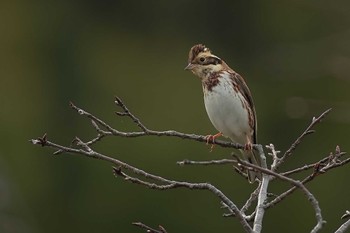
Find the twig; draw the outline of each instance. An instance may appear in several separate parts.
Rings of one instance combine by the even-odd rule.
[[[342,215],[341,219],[343,219],[350,218],[350,211],[348,210],[347,209],[344,215]]]
[[[266,173],[262,173],[262,179],[258,196],[258,200],[257,204],[256,211],[253,228],[253,231],[259,233],[261,232],[262,228],[263,219],[265,212],[264,204],[267,198],[267,193],[268,187],[270,180],[270,175]],[[259,167],[259,168],[267,170],[267,167],[266,158],[264,154],[262,146],[260,146],[258,151],[260,159],[261,167]],[[256,169],[259,170],[261,169]]]
[[[176,162],[177,164],[181,166],[188,165],[203,165],[201,166],[216,165],[233,164],[234,171],[236,172],[243,177],[243,178],[248,179],[248,177],[247,175],[243,170],[236,166],[236,165],[240,166],[237,163],[237,160],[231,159],[212,160],[204,161],[199,161],[187,160],[188,159]],[[256,144],[255,146],[257,146]],[[233,153],[232,155],[234,155]]]
[[[115,174],[122,174],[125,180],[147,186],[147,187],[160,190],[164,190],[172,188],[177,188],[182,187],[190,189],[205,190],[209,191],[215,195],[233,211],[238,220],[239,220],[245,231],[250,233],[253,232],[252,229],[236,205],[221,191],[213,185],[206,183],[193,183],[170,180],[165,178],[148,173],[142,170],[116,159],[102,154],[94,151],[87,145],[78,138],[75,139],[76,144],[82,148],[80,149],[72,148],[56,144],[47,140],[47,136],[45,135],[41,138],[31,140],[32,143],[36,145],[46,146],[63,151],[69,153],[87,156],[88,157],[103,160],[112,163],[121,168],[113,168]],[[140,179],[129,176],[119,170],[122,168],[128,170],[137,175],[154,180],[165,184],[160,185],[153,183],[147,182]]]
[[[260,233],[262,229],[262,223],[264,215],[266,209],[276,204],[289,195],[297,188],[301,190],[311,203],[315,211],[317,223],[311,232],[314,233],[319,231],[324,223],[319,205],[316,199],[304,185],[306,183],[314,179],[317,175],[322,174],[336,167],[341,166],[350,162],[350,158],[341,161],[341,157],[345,154],[337,147],[334,154],[332,153],[327,157],[317,163],[308,165],[280,174],[275,172],[278,168],[293,152],[305,136],[314,132],[313,127],[324,118],[324,117],[331,109],[324,112],[318,118],[314,118],[307,128],[296,140],[280,159],[277,155],[280,152],[275,150],[273,144],[268,145],[273,159],[273,163],[270,170],[268,169],[265,156],[261,145],[253,145],[253,147],[259,151],[262,163],[262,167],[257,166],[241,160],[237,157],[237,160],[228,159],[207,161],[195,161],[185,160],[177,163],[180,165],[202,165],[235,164],[239,161],[239,165],[247,169],[256,170],[262,172],[263,176],[261,186],[253,192],[241,210],[216,187],[208,183],[194,183],[170,180],[165,178],[148,173],[121,161],[94,151],[91,146],[105,137],[110,136],[131,137],[154,136],[162,136],[175,137],[192,140],[200,142],[207,142],[206,136],[178,132],[173,130],[159,131],[148,129],[126,106],[120,98],[116,97],[115,104],[123,110],[115,113],[120,116],[125,116],[131,119],[138,127],[142,131],[122,131],[118,130],[92,114],[78,107],[71,103],[71,107],[81,115],[89,119],[92,125],[98,133],[96,137],[85,143],[77,137],[73,140],[73,144],[79,147],[71,146],[67,147],[48,141],[46,134],[42,137],[30,140],[33,144],[55,148],[57,151],[53,154],[69,153],[83,155],[88,157],[107,161],[117,166],[113,168],[115,175],[121,177],[127,181],[145,186],[149,188],[160,190],[164,190],[183,187],[188,189],[207,190],[217,196],[228,210],[230,214],[236,216],[246,232]],[[269,203],[265,204],[268,195],[267,190],[269,182],[276,178],[288,182],[294,186],[277,197]],[[286,176],[310,169],[314,168],[314,172],[302,181],[292,179]],[[216,140],[212,143],[220,146],[239,149],[244,149],[243,145],[226,141]],[[258,195],[258,201],[256,210],[250,215],[246,217],[245,213],[256,198]],[[158,233],[165,233],[160,226],[160,231],[151,228],[141,223],[135,223],[139,226],[145,226],[146,231]],[[152,182],[135,177],[123,172],[123,169],[136,175],[152,180]],[[253,229],[247,222],[254,218]],[[239,172],[239,168],[235,169]]]
[[[122,116],[127,116],[132,119],[133,122],[144,132],[145,132],[149,131],[146,126],[142,124],[140,120],[134,115],[132,114],[123,102],[119,97],[115,96],[115,103],[116,105],[121,107],[124,111],[125,112],[116,112],[117,115]]]
[[[343,219],[349,218],[346,222],[341,225],[335,232],[336,233],[343,233],[347,232],[347,231],[350,227],[350,211],[346,210],[346,213],[340,218]]]
[[[159,230],[154,229],[140,222],[133,222],[132,225],[134,225],[146,230],[147,233],[167,233],[167,231],[161,226],[160,225],[158,226]]]
[[[251,193],[249,198],[247,199],[246,203],[242,206],[241,211],[243,213],[245,213],[249,208],[251,206],[253,202],[257,200],[259,192],[260,192],[261,184],[260,182],[259,185],[252,193]]]
[[[343,233],[347,232],[347,231],[350,227],[350,219],[348,220],[344,223],[337,229],[335,233]]]
[[[184,139],[188,139],[200,142],[204,142],[207,143],[207,139],[206,136],[193,134],[189,134],[178,132],[173,130],[159,131],[151,130],[144,126],[141,121],[126,108],[125,105],[119,97],[116,102],[118,106],[121,106],[124,111],[123,113],[118,112],[118,115],[124,115],[129,117],[143,130],[139,132],[129,132],[119,131],[92,114],[76,106],[71,102],[70,104],[71,108],[78,112],[78,114],[86,117],[96,124],[94,127],[96,128],[99,133],[105,136],[109,136],[132,137],[139,137],[152,135],[153,136],[161,136],[178,137]],[[239,149],[243,149],[245,147],[237,143],[230,142],[228,141],[216,140],[211,143],[218,145],[222,147],[226,147]],[[101,130],[100,126],[106,130]],[[100,125],[98,127],[96,125]]]
[[[297,168],[286,172],[282,172],[281,174],[287,176],[297,173],[301,172],[302,171],[308,170],[315,167],[320,165],[324,166],[324,165],[329,159],[329,157],[326,157],[321,160],[315,163],[309,164],[302,167]],[[348,159],[346,159],[342,161],[338,161],[337,163],[332,164],[332,168],[345,165],[347,162],[348,164]],[[328,165],[327,167],[322,168],[322,171],[325,171],[331,169]],[[340,155],[340,157],[347,154],[345,153],[347,152],[341,152]]]
[[[276,150],[274,145],[271,142],[268,146],[267,144],[266,147],[267,148],[271,150],[271,152],[267,154],[271,156],[272,156],[273,161],[271,166],[271,170],[275,171],[276,169],[277,164],[279,163],[280,159],[278,156],[278,154],[281,152]]]
[[[279,173],[285,176],[290,176],[290,175],[298,173],[304,171],[308,170],[315,167],[318,163],[314,163],[306,165],[305,165],[301,167],[285,172]]]
[[[304,137],[315,132],[315,131],[311,129],[324,118],[332,109],[330,108],[322,113],[319,117],[315,118],[315,117],[313,118],[311,123],[310,124],[306,129],[295,141],[274,166],[275,170],[274,168],[275,172],[285,160],[287,157],[291,156],[293,152],[301,142]]]
[[[181,166],[186,165],[206,165],[204,166],[213,165],[218,165],[229,164],[233,164],[237,163],[237,161],[232,159],[223,159],[219,160],[215,160],[203,161],[198,161],[186,160],[178,161],[177,164]]]
[[[294,180],[288,177],[279,174],[275,172],[261,167],[242,160],[240,161],[239,161],[243,166],[250,167],[252,168],[260,171],[266,175],[271,175],[283,181],[285,181],[300,189],[304,194],[310,202],[312,206],[314,209],[317,222],[315,226],[312,230],[311,233],[315,233],[319,231],[322,227],[325,222],[323,219],[319,205],[318,201],[317,200],[314,196],[303,184],[303,183],[297,180]]]
[[[308,176],[302,180],[302,184],[305,184],[311,181],[315,178],[318,177],[335,168],[346,165],[346,164],[350,163],[350,158],[345,159],[341,161],[338,159],[347,153],[343,152],[340,152],[340,149],[338,145],[336,148],[336,154],[335,158],[338,158],[336,159],[335,159],[330,158],[335,156],[331,152],[329,156],[328,156],[315,163],[309,165],[305,165],[304,167],[287,172],[283,173],[280,175],[287,176],[298,171],[298,172],[306,168],[308,169],[312,167],[314,169],[313,173]],[[266,210],[267,209],[275,205],[283,200],[288,196],[292,194],[296,189],[295,185],[283,193],[279,195],[271,201],[265,205]]]

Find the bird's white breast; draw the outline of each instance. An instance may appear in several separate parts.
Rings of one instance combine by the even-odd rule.
[[[219,78],[219,82],[216,86],[212,87],[211,91],[204,89],[204,97],[205,107],[208,115],[211,121],[215,128],[225,136],[238,143],[243,144],[247,144],[247,135],[251,136],[252,130],[249,124],[248,110],[246,109],[245,100],[241,93],[235,91],[229,73],[224,72]]]

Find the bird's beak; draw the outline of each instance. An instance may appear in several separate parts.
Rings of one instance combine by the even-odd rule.
[[[185,68],[184,70],[192,70],[193,69],[195,65],[191,63],[189,63]]]

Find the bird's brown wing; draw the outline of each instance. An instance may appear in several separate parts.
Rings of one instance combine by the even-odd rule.
[[[251,120],[252,120],[251,124],[254,130],[253,135],[253,139],[251,143],[256,144],[257,142],[257,118],[254,104],[251,93],[247,85],[242,77],[237,73],[231,69],[230,70],[230,74],[231,72],[234,84],[235,85],[237,85],[237,87],[242,89],[242,93],[245,99],[249,105],[251,110],[250,114],[252,118]]]

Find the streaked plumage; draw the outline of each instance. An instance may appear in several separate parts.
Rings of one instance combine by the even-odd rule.
[[[190,70],[201,79],[203,89],[205,106],[208,116],[215,128],[225,136],[236,142],[246,146],[248,150],[242,150],[243,158],[253,164],[260,165],[254,151],[250,146],[257,143],[257,123],[254,105],[250,91],[243,78],[233,70],[220,58],[212,54],[210,50],[201,43],[192,47],[189,53],[188,66],[184,69]],[[252,171],[248,171],[248,180],[253,183],[256,177],[260,178],[262,174]]]

